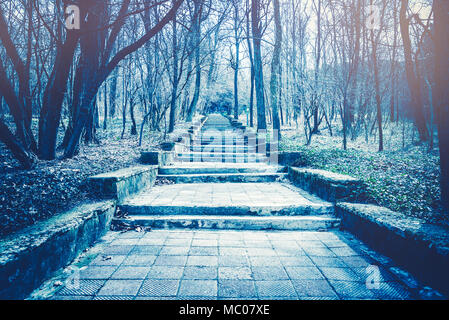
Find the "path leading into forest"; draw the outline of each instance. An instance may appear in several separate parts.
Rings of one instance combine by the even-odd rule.
[[[120,210],[127,213],[133,223],[154,228],[151,232],[110,232],[93,248],[71,267],[77,277],[74,285],[64,280],[64,285],[48,294],[55,299],[406,299],[412,297],[408,289],[376,259],[365,254],[370,250],[346,233],[338,231],[339,220],[333,215],[333,205],[289,184],[284,178],[284,168],[268,163],[264,155],[258,154],[254,146],[248,145],[240,132],[233,129],[228,119],[219,115],[210,115],[196,140],[178,154],[178,162],[173,166],[159,168],[160,177],[175,183],[156,186],[120,204]],[[372,287],[366,280],[374,268],[380,271],[379,286]]]

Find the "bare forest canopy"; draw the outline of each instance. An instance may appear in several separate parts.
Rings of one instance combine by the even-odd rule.
[[[432,150],[439,147],[441,172],[441,195],[446,204],[449,197],[449,133],[448,129],[449,53],[449,0],[95,0],[1,0],[0,5],[0,139],[24,168],[32,168],[38,159],[70,158],[78,153],[80,144],[96,142],[96,130],[108,130],[115,119],[122,119],[124,131],[127,116],[131,119],[131,134],[138,136],[141,144],[143,133],[157,131],[172,132],[178,120],[190,121],[198,113],[221,112],[246,119],[251,127],[277,130],[291,128],[304,135],[307,145],[322,130],[341,137],[343,150],[358,136],[377,136],[378,151],[384,151],[384,128],[386,124],[413,123],[420,143]]]

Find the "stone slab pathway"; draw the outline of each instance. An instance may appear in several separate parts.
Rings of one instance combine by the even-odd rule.
[[[100,243],[84,254],[62,274],[47,282],[30,298],[37,299],[109,299],[149,299],[204,299],[208,300],[225,299],[381,299],[412,299],[410,291],[392,274],[379,263],[364,253],[362,244],[344,232],[247,231],[155,230],[150,232],[109,232]],[[367,268],[371,265],[378,266],[381,274],[379,289],[367,289]],[[54,286],[57,281],[63,285]]]
[[[205,205],[213,207],[228,206],[240,206],[261,207],[280,206],[284,207],[305,205],[312,206],[326,205],[331,206],[331,204],[323,201],[318,198],[304,192],[300,194],[301,189],[294,189],[292,185],[277,183],[204,183],[188,184],[180,183],[178,184],[156,186],[124,202],[124,206],[130,205],[139,206],[149,205],[154,206],[184,206],[189,207],[201,205]]]

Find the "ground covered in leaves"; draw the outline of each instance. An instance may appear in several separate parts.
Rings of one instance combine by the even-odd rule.
[[[433,223],[449,225],[448,216],[442,212],[440,201],[439,174],[439,156],[437,148],[429,153],[427,145],[416,145],[412,142],[407,142],[403,148],[403,142],[390,139],[386,145],[386,151],[377,152],[377,145],[375,141],[367,143],[364,139],[353,141],[349,140],[347,151],[343,150],[341,137],[330,137],[326,132],[313,137],[312,142],[309,146],[304,145],[303,136],[296,134],[284,135],[280,149],[287,151],[299,151],[301,155],[294,165],[304,167],[310,167],[328,170],[334,172],[346,174],[363,180],[367,186],[366,201],[386,207],[409,216],[421,218]]]
[[[34,170],[22,170],[4,145],[0,143],[0,236],[4,236],[32,224],[68,210],[82,203],[95,200],[95,193],[90,191],[85,179],[92,175],[116,170],[137,164],[139,156],[138,137],[127,134],[121,140],[119,127],[117,130],[103,131],[98,129],[99,144],[81,145],[79,155],[71,159],[48,161],[40,161]]]

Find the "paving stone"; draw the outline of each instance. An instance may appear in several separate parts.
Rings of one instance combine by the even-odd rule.
[[[111,279],[145,279],[147,275],[150,270],[150,267],[134,266],[121,266],[112,274]]]
[[[248,253],[247,252],[245,248],[227,247],[219,247],[219,254],[222,255],[233,255],[231,256],[237,255],[244,256]]]
[[[191,245],[194,246],[211,247],[217,247],[218,245],[218,240],[214,239],[193,239]]]
[[[218,257],[219,261],[219,266],[228,266],[241,267],[250,266],[250,263],[247,256],[232,256],[228,255],[230,256],[220,256]]]
[[[279,259],[281,263],[284,267],[290,266],[291,267],[312,267],[315,265],[314,264],[310,258],[306,256],[280,256]]]
[[[214,280],[218,279],[218,268],[216,267],[194,266],[189,266],[185,267],[184,272],[183,279],[193,279]]]
[[[349,268],[324,267],[319,267],[321,271],[327,279],[333,280],[354,281],[359,281],[363,280],[359,275],[354,272]]]
[[[221,247],[238,247],[242,248],[246,247],[245,242],[242,240],[224,240],[220,239],[218,242],[218,245]]]
[[[358,256],[359,254],[348,246],[344,247],[336,247],[330,249],[338,256],[341,257],[345,257]]]
[[[91,263],[91,265],[106,266],[117,266],[121,264],[127,256],[123,255],[109,255],[99,254]]]
[[[117,268],[117,266],[96,266],[90,265],[92,266],[87,266],[86,268],[79,271],[80,279],[108,279],[114,273]]]
[[[139,246],[135,246],[131,252],[130,254],[147,255],[158,255],[160,252],[162,248],[161,246],[153,246],[145,245],[141,245]]]
[[[265,266],[265,267],[269,266],[278,267],[282,267],[282,265],[279,257],[263,256],[249,256],[248,258],[251,264],[251,266],[256,267],[261,267]]]
[[[303,248],[307,255],[311,256],[330,257],[334,257],[337,255],[329,249],[324,247],[305,247]]]
[[[198,256],[214,255],[218,255],[218,247],[197,247],[191,246],[193,247],[190,247],[189,255]]]
[[[134,245],[111,245],[104,249],[103,254],[110,255],[116,254],[117,255],[127,255],[134,247]]]
[[[274,266],[270,267],[263,267],[256,266],[252,267],[252,268],[254,280],[285,280],[289,279],[289,278],[283,267],[278,267]]]
[[[255,286],[255,282],[251,280],[219,280],[218,285],[218,295],[219,299],[224,298],[237,298],[242,299],[257,298],[257,294]]]
[[[228,280],[249,280],[253,279],[252,274],[251,268],[247,267],[219,267],[218,270],[218,276],[221,281],[221,279]]]
[[[139,239],[145,236],[147,234],[145,233],[133,231],[129,231],[129,232],[122,233],[117,236],[116,238],[119,239]]]
[[[244,242],[247,248],[272,248],[272,244],[267,240],[245,240]]]
[[[160,253],[160,255],[186,255],[189,253],[190,247],[172,247],[167,246],[163,247]]]
[[[118,296],[136,295],[138,291],[142,284],[143,280],[108,280],[100,290],[97,295],[100,296]]]
[[[218,266],[218,257],[214,256],[188,256],[187,262],[187,266],[207,266],[214,267]]]
[[[316,265],[320,267],[339,267],[343,268],[344,267],[348,267],[341,258],[335,257],[330,257],[314,256],[310,256],[310,258],[313,262]]]
[[[182,280],[180,286],[179,292],[179,296],[217,296],[217,280]]]
[[[367,288],[365,282],[347,281],[333,280],[329,280],[329,282],[332,286],[340,298],[347,299],[371,299],[375,298],[374,292],[368,289]]]
[[[191,239],[181,239],[175,238],[177,239],[170,239],[170,238],[166,240],[165,243],[166,246],[190,246],[190,245],[192,241]]]
[[[152,266],[156,260],[156,256],[146,255],[130,255],[123,261],[123,265],[138,266]]]
[[[297,279],[314,280],[318,280],[322,279],[323,280],[325,279],[322,274],[317,267],[285,267],[285,268],[290,279]]]
[[[378,299],[387,300],[404,300],[413,298],[412,294],[401,284],[397,282],[379,282],[379,288],[370,289],[375,295]]]
[[[296,247],[285,247],[281,248],[276,248],[275,251],[278,256],[285,256],[294,257],[302,255],[306,255],[303,249]]]
[[[143,239],[139,239],[139,240],[136,244],[136,245],[155,246],[160,246],[164,245],[166,241],[165,238],[141,238]]]
[[[163,266],[185,266],[187,260],[187,256],[185,255],[176,256],[174,255],[161,255],[156,258],[154,265]]]
[[[163,265],[165,266],[152,266],[147,275],[147,278],[152,279],[180,279],[182,276],[184,271],[184,267],[174,266],[167,266]]]
[[[369,258],[367,258],[359,256],[352,256],[348,257],[341,257],[341,260],[347,265],[352,268],[365,268],[372,264],[372,260],[371,262]]]
[[[82,279],[77,282],[72,284],[71,282],[69,286],[65,286],[57,292],[57,295],[62,296],[91,296],[95,295],[105,282],[105,280],[82,280]]]
[[[65,300],[69,301],[80,300],[91,300],[95,297],[93,296],[62,296],[56,295],[52,297],[51,296],[50,300]]]
[[[312,280],[300,279],[292,280],[293,285],[299,297],[304,297],[327,298],[333,298],[337,299],[338,297],[337,295],[330,285],[326,280]]]
[[[153,297],[163,297],[176,296],[178,289],[180,280],[162,280],[150,279],[144,281],[138,293],[138,296]]]
[[[278,240],[272,240],[270,241],[274,249],[290,248],[294,248],[298,250],[300,250],[300,248],[296,241],[294,240],[288,240],[284,241]]]
[[[194,236],[194,239],[201,239],[212,240],[210,239],[217,240],[219,237],[220,236],[216,233],[200,232],[196,232]]]
[[[255,281],[256,286],[259,298],[266,297],[292,297],[297,298],[296,292],[291,281],[287,280],[276,280],[272,281]]]
[[[114,300],[134,300],[134,296],[132,295],[126,295],[122,296],[118,295],[119,296],[113,295],[111,296],[96,296],[92,299],[95,300],[109,300],[107,301]]]
[[[277,256],[277,255],[276,251],[270,248],[247,248],[248,255],[251,256],[268,256],[272,257],[273,256]]]

